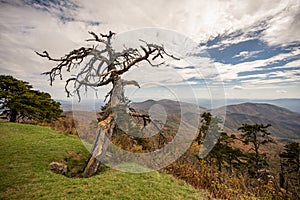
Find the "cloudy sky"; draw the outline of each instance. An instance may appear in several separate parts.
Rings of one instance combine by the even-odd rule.
[[[165,40],[174,40],[177,36],[189,38],[197,47],[197,51],[206,52],[206,56],[197,55],[201,58],[198,64],[191,63],[184,59],[178,63],[172,61],[167,67],[161,67],[158,72],[146,67],[132,72],[128,77],[142,81],[144,92],[138,91],[133,91],[134,95],[140,95],[144,97],[166,98],[178,90],[182,96],[190,97],[186,88],[192,88],[193,95],[198,98],[205,98],[216,97],[211,90],[224,91],[226,98],[270,99],[281,98],[300,98],[300,0],[292,0],[175,0],[170,1],[162,0],[130,0],[122,1],[112,0],[108,1],[100,0],[67,0],[63,1],[55,0],[0,0],[0,44],[0,73],[12,75],[17,78],[28,81],[37,89],[48,92],[56,99],[64,99],[66,96],[64,92],[64,82],[57,82],[50,88],[47,77],[39,75],[55,65],[37,56],[34,52],[46,50],[56,57],[60,57],[71,50],[86,44],[85,39],[89,38],[88,31],[100,32],[104,33],[111,30],[122,36],[148,28],[146,32],[151,35],[151,30],[168,30],[169,37]],[[208,68],[212,68],[219,74],[219,80],[215,79],[206,74]],[[205,82],[219,82],[213,86],[205,87]],[[176,52],[176,48],[186,48],[176,41],[177,47],[170,49]]]

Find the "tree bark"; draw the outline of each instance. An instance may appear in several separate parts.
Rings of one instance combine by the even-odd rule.
[[[115,122],[114,122],[112,113],[110,113],[108,117],[98,123],[99,128],[99,132],[98,133],[91,152],[91,155],[88,161],[83,173],[83,177],[89,177],[95,174],[97,171],[106,153],[106,148],[107,150],[108,143],[113,133],[115,126]]]
[[[10,122],[16,122],[17,116],[17,111],[14,109],[12,109],[10,115]]]
[[[222,172],[222,160],[219,156],[217,159],[218,165],[218,171],[221,172]]]

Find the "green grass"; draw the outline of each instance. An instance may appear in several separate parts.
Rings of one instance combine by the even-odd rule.
[[[88,156],[88,152],[82,144],[80,140],[74,136],[66,136],[48,128],[30,125],[7,123],[0,123],[0,199],[152,199],[202,199],[201,193],[182,181],[177,180],[169,175],[161,173],[155,172],[140,174],[131,174],[109,169],[104,170],[103,172],[90,178],[70,178],[60,175],[52,173],[48,167],[49,163],[53,161],[63,161],[69,156],[68,152]]]

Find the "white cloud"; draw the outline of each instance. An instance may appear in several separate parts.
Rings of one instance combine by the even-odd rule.
[[[210,39],[217,36],[222,38],[218,43],[211,46],[210,47],[204,46],[203,49],[219,48],[220,49],[233,44],[238,44],[238,43],[255,39],[259,39],[265,42],[270,46],[274,45],[278,45],[285,46],[292,43],[300,42],[300,38],[298,33],[300,30],[300,16],[299,12],[300,8],[300,1],[281,1],[273,2],[275,3],[273,8],[268,7],[273,3],[267,1],[258,2],[254,1],[252,2],[257,6],[252,6],[252,8],[256,8],[258,10],[251,10],[248,12],[254,15],[243,15],[237,20],[232,22],[232,27],[225,29],[217,34],[212,34]],[[239,5],[239,9],[243,11],[243,7],[240,2],[236,4]],[[247,5],[246,8],[251,8],[251,3],[245,1]],[[232,12],[228,11],[226,14],[230,13],[236,16],[233,10]],[[263,4],[268,2],[269,5]],[[245,10],[244,13],[248,13]]]
[[[269,45],[280,45],[293,42],[300,42],[300,5],[299,1],[295,1],[295,3],[290,5],[279,13],[279,14],[274,16],[269,22],[269,28],[264,31],[263,36],[264,34],[263,39],[269,43]]]
[[[267,73],[266,73],[264,68],[261,68],[261,67],[287,59],[293,57],[297,55],[300,55],[300,49],[296,49],[288,53],[282,53],[267,59],[264,59],[247,62],[244,62],[233,65],[234,64],[225,64],[217,62],[214,63],[220,73],[221,76],[224,81],[230,81],[248,78],[261,78],[265,77],[269,74]],[[296,60],[279,67],[274,67],[274,69],[279,68],[300,67],[300,61]],[[239,76],[239,73],[244,72],[250,72],[253,71],[261,71],[261,73],[253,75],[249,75]],[[300,78],[300,77],[295,74],[300,71],[296,71],[291,74],[292,75],[296,78],[296,77]],[[271,74],[277,73],[275,72],[268,72]],[[285,74],[290,72],[281,72]],[[253,80],[247,80],[250,82]]]
[[[247,59],[254,56],[262,51],[241,51],[240,53],[232,57],[235,58],[241,58],[243,60]]]
[[[282,94],[287,93],[287,91],[283,89],[278,89],[280,90],[276,90],[276,93]]]
[[[240,90],[245,89],[243,87],[239,85],[236,85],[231,88],[235,90]]]
[[[241,52],[237,55],[236,55],[232,58],[239,57],[245,57],[249,55],[249,52],[247,51],[243,51]]]
[[[261,29],[259,22],[267,20],[263,34],[263,40],[272,45],[299,41],[299,1],[265,0],[249,0],[245,1],[233,0],[226,1],[212,0],[208,1],[204,0],[181,0],[167,1],[163,0],[149,1],[129,0],[123,3],[117,0],[106,1],[100,0],[73,1],[79,5],[78,10],[64,8],[62,13],[58,7],[50,7],[48,12],[35,9],[18,1],[9,1],[9,5],[1,1],[0,14],[0,67],[1,73],[11,74],[19,78],[30,82],[40,90],[54,91],[54,95],[64,97],[61,87],[63,83],[58,83],[53,87],[49,89],[45,81],[46,77],[38,75],[49,69],[53,64],[35,55],[34,50],[42,51],[47,49],[53,56],[60,57],[70,50],[85,44],[84,40],[89,37],[87,31],[104,32],[111,30],[120,33],[140,28],[151,27],[169,29],[191,37],[195,41],[207,41],[209,37],[227,32],[231,33],[242,31],[242,35],[224,40],[223,44],[227,45],[257,37],[249,33]],[[233,65],[215,64],[220,73],[225,81],[235,80],[240,78],[237,73],[256,69],[261,66],[290,57],[290,54],[281,54],[275,57],[265,60],[261,60]],[[205,69],[209,70],[204,61],[203,68],[196,70],[182,68],[177,71],[182,79],[199,78],[199,74],[204,77],[212,72],[206,74]],[[241,57],[253,56],[256,52],[240,52]],[[284,67],[292,66],[299,67],[299,60],[288,63]],[[74,20],[62,22],[57,16],[74,18]],[[178,81],[175,76],[164,80],[169,83]],[[165,75],[159,72],[155,78],[161,80]],[[100,26],[94,26],[86,22],[99,22]],[[293,72],[289,80],[297,79]],[[299,50],[294,50],[294,54],[299,54]],[[188,83],[196,83],[194,80]]]
[[[247,89],[243,90],[232,90],[232,88],[225,88],[226,93],[226,97],[232,99],[230,98],[241,99],[254,99],[252,98],[259,99],[264,99],[285,98],[300,98],[300,92],[299,90],[300,84],[286,85],[281,85],[281,86],[269,84],[270,85],[264,85],[259,87],[256,85],[250,86],[252,85],[247,85]]]

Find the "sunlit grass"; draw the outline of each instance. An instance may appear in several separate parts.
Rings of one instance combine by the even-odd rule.
[[[202,199],[201,193],[185,183],[174,178],[166,174],[155,172],[140,174],[133,174],[107,169],[96,175],[90,178],[70,178],[60,175],[52,173],[48,167],[49,163],[53,161],[64,161],[70,151],[86,156],[88,156],[88,152],[77,137],[73,136],[66,136],[48,128],[30,125],[7,123],[0,123],[0,199]]]

